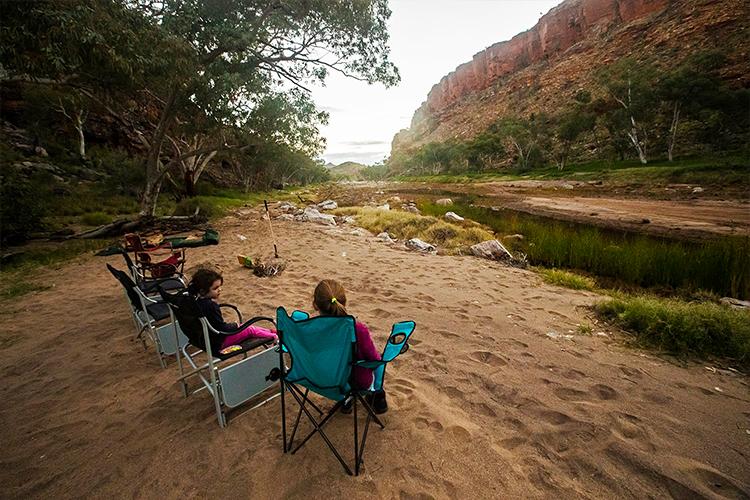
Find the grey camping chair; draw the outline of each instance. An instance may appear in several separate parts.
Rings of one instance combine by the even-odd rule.
[[[202,314],[198,307],[196,298],[183,291],[175,294],[160,289],[161,297],[168,306],[175,334],[181,330],[189,341],[179,349],[177,356],[180,383],[184,397],[205,389],[213,398],[218,422],[221,427],[227,426],[229,411],[249,401],[268,389],[276,386],[276,379],[271,376],[272,372],[278,371],[278,359],[273,340],[251,338],[236,346],[230,352],[221,351],[222,340],[225,336],[237,333],[251,325],[263,321],[268,322],[275,327],[273,319],[265,317],[255,317],[243,323],[241,314],[236,307],[228,304],[220,304],[221,307],[234,309],[241,324],[233,332],[222,332],[214,329]],[[201,385],[198,389],[189,391],[188,382],[194,376],[200,381]],[[259,407],[280,394],[276,392],[250,409]],[[183,359],[188,363],[187,371],[183,365]],[[202,358],[205,353],[205,362],[197,359]]]

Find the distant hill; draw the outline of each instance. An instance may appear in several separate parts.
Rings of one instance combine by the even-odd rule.
[[[359,178],[361,171],[367,166],[356,162],[348,161],[332,167],[329,170],[332,176],[339,178],[345,178],[354,180]]]

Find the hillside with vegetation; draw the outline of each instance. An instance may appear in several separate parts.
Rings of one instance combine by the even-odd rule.
[[[567,0],[542,17],[534,28],[484,50],[434,86],[427,99],[415,113],[409,128],[395,135],[388,165],[392,174],[419,175],[513,172],[524,173],[551,166],[563,171],[572,163],[634,159],[644,165],[656,160],[670,161],[688,157],[714,158],[728,155],[747,159],[750,140],[750,68],[748,64],[748,18],[742,2],[732,0],[652,2],[588,0]],[[740,160],[737,167],[746,167],[746,161]]]

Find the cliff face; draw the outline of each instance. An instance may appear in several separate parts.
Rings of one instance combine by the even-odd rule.
[[[410,128],[400,132],[394,137],[393,148],[409,148],[423,143],[473,135],[510,109],[515,113],[541,110],[552,112],[555,105],[562,103],[591,80],[593,70],[620,57],[652,55],[658,59],[679,60],[700,48],[714,48],[733,36],[740,40],[739,47],[729,48],[730,65],[726,75],[748,84],[747,63],[748,7],[746,0],[566,0],[542,17],[533,28],[506,41],[495,44],[476,54],[470,62],[461,65],[432,88],[426,100],[414,114]]]

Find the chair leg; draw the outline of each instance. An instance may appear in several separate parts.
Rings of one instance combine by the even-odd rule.
[[[361,395],[357,394],[356,396],[365,407],[368,413],[372,418],[381,428],[382,429],[384,429],[384,425],[377,416],[371,406],[367,403],[366,399],[361,397]]]
[[[282,426],[283,448],[283,453],[287,453],[288,450],[286,436],[286,431],[285,398],[285,394],[286,390],[284,380],[282,376],[279,380],[280,384],[281,416],[282,414]]]
[[[322,416],[324,412],[319,408],[310,400],[308,400],[308,404],[311,406],[317,411],[320,416]],[[293,384],[288,384],[288,385],[291,389],[296,390],[298,395],[303,396],[303,395],[300,389]]]
[[[359,464],[358,441],[358,432],[357,403],[357,397],[355,396],[353,400],[353,420],[354,448],[354,454],[355,468],[354,475],[358,477],[359,469]]]
[[[302,406],[300,406],[300,409],[296,418],[294,426],[290,437],[288,443],[289,447],[292,447],[293,445],[294,438],[296,434],[302,413]],[[309,389],[306,389],[303,399],[302,405],[308,402],[307,398],[309,393]]]
[[[294,391],[290,392],[300,405],[304,412],[316,429],[303,440],[292,452],[293,455],[314,433],[319,433],[325,442],[341,464],[347,474],[352,475],[354,474],[338,452],[322,429],[323,425],[334,415],[341,405],[343,400],[337,402],[327,416],[319,423],[314,418],[305,406],[301,404],[302,402]]]

